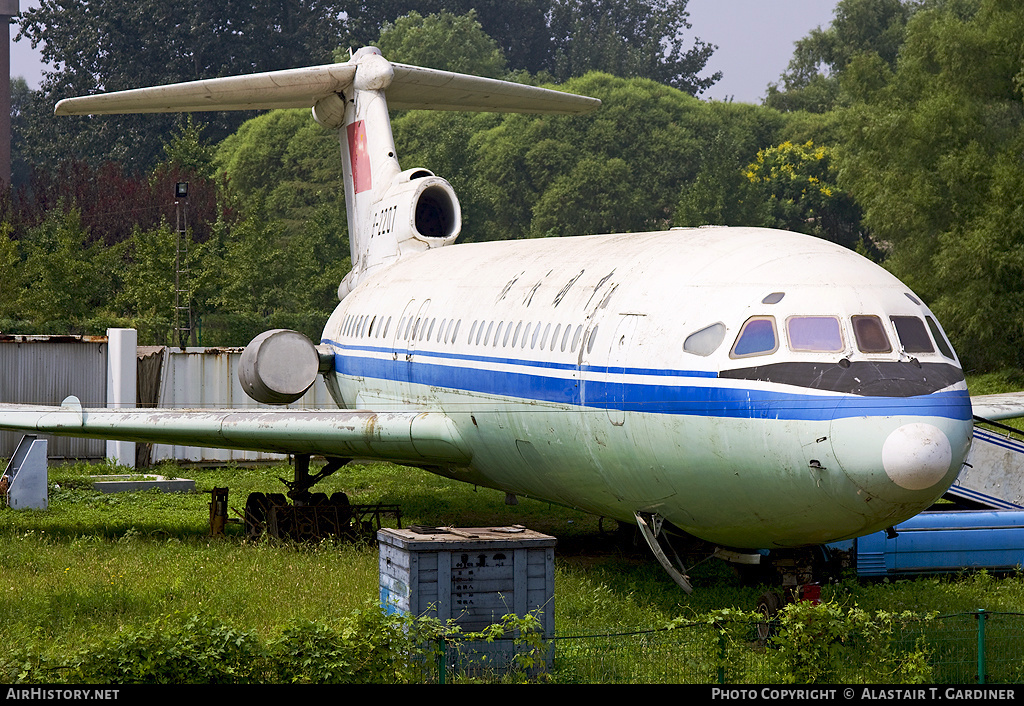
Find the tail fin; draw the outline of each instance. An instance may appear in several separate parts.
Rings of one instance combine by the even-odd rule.
[[[461,228],[461,215],[457,198],[449,183],[424,169],[400,171],[387,108],[461,111],[572,114],[589,112],[601,106],[597,99],[498,80],[388,62],[375,47],[366,47],[356,52],[348,62],[304,68],[146,88],[60,100],[55,109],[55,115],[217,111],[309,107],[318,122],[339,131],[353,269],[338,289],[341,298],[370,272],[392,262],[407,253],[453,243]]]

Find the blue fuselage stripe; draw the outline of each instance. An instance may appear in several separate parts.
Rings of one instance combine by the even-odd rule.
[[[908,415],[968,420],[973,416],[967,390],[947,391],[911,397],[873,397],[839,393],[807,394],[788,392],[794,385],[773,385],[771,389],[758,389],[711,383],[718,376],[715,372],[590,366],[501,358],[412,350],[413,362],[406,359],[407,351],[398,351],[397,360],[391,348],[345,346],[324,340],[335,348],[335,371],[344,376],[368,378],[571,406],[654,413],[719,417],[818,421],[852,417]],[[707,380],[698,385],[695,379]]]

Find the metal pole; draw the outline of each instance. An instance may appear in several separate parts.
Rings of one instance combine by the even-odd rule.
[[[6,188],[10,189],[12,176],[11,171],[11,103],[10,80],[10,22],[13,17],[19,14],[19,0],[0,0],[0,19],[5,27],[5,33],[0,50],[0,78],[4,82],[0,88],[0,180]]]
[[[985,627],[986,615],[984,609],[978,609],[977,614],[978,625],[977,664],[977,679],[979,684],[985,684]]]

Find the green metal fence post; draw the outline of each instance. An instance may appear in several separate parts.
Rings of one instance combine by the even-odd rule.
[[[447,646],[447,641],[442,637],[438,639],[439,647],[437,654],[438,683],[442,685],[446,683]]]
[[[977,609],[978,631],[977,658],[977,680],[979,684],[985,684],[985,625],[986,615],[984,609]]]

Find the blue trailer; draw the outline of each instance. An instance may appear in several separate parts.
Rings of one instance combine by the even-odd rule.
[[[895,527],[896,534],[893,538],[883,531],[845,542],[829,545],[830,549],[847,552],[860,577],[878,577],[931,573],[953,573],[968,570],[1012,571],[1024,566],[1024,511],[1004,510],[955,510],[943,512],[925,512]]]

